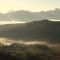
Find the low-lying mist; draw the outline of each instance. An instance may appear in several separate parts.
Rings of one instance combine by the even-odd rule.
[[[25,22],[24,22],[12,20],[13,21],[0,21],[0,25],[10,24],[14,24],[23,23],[27,23]]]
[[[14,40],[6,38],[0,38],[0,43],[6,45],[10,45],[14,43],[20,43],[28,45],[31,44],[48,44],[48,42],[42,41],[32,40],[34,41],[27,40],[29,41],[25,40],[26,41],[22,40],[18,39],[20,40]]]
[[[51,47],[55,47],[60,46],[60,44],[56,43],[51,43],[47,41],[39,40],[32,40],[34,41],[30,40],[22,40],[20,39],[16,40],[5,38],[0,38],[0,44],[4,46],[7,45],[11,45],[16,43],[17,44],[31,45],[35,45],[36,44],[43,45]]]

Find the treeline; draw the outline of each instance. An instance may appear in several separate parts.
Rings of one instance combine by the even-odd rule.
[[[8,60],[59,60],[60,59],[60,55],[59,55],[55,53],[54,53],[52,49],[44,45],[35,44],[33,45],[28,45],[13,43],[15,44],[13,44],[9,46],[0,46],[0,59],[5,60],[5,59]]]

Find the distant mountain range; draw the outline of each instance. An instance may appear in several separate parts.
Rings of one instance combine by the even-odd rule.
[[[33,12],[22,10],[9,12],[4,14],[0,13],[0,21],[3,21],[1,20],[6,21],[4,20],[11,21],[12,20],[25,22],[30,21],[34,21],[44,19],[51,19],[60,20],[60,9],[56,8],[55,10],[44,11],[38,12]]]
[[[48,41],[47,40],[51,42],[60,42],[60,22],[55,22],[47,20],[42,20],[40,21],[35,21],[22,24],[13,24],[1,25],[0,28],[0,37],[4,37],[12,39],[16,39],[29,40],[42,40],[40,39],[44,40]]]

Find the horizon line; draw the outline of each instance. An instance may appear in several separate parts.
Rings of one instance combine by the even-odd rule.
[[[4,14],[9,13],[20,11],[24,11],[33,12],[43,12],[41,11],[45,12],[50,11],[60,10],[60,8],[55,8],[53,9],[45,10],[37,11],[25,10],[21,9],[23,10],[9,10],[5,12],[0,12],[0,13]]]

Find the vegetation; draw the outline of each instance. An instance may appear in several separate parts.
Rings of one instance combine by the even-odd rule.
[[[27,45],[15,43],[14,44],[7,46],[8,45],[4,46],[0,46],[0,59],[5,60],[5,59],[8,60],[59,60],[60,59],[60,55],[57,54],[56,56],[56,52],[58,51],[54,52],[53,53],[53,49],[48,47],[44,45],[35,44],[33,45]]]

